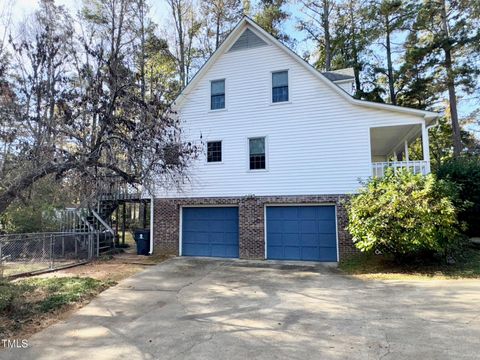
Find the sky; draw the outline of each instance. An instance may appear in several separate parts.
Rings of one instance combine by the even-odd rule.
[[[298,54],[302,56],[304,52],[308,50],[312,47],[312,42],[304,40],[304,35],[296,29],[296,24],[297,20],[300,16],[300,9],[297,1],[291,1],[286,9],[290,14],[290,19],[284,25],[284,30],[292,38],[296,41],[295,50]],[[14,22],[20,21],[38,7],[38,0],[0,0],[0,10],[8,3],[13,3],[13,18]],[[165,0],[150,0],[151,10],[151,15],[154,22],[160,25],[168,23],[169,17],[169,13]],[[478,98],[471,96],[466,96],[459,104],[459,112],[461,117],[465,116],[472,112],[478,105]],[[76,13],[80,8],[82,4],[82,0],[56,0],[57,5],[64,5],[72,13]]]

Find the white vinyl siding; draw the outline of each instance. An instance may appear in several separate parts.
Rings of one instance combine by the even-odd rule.
[[[224,145],[222,151],[222,166],[214,167],[208,166],[204,158],[199,158],[189,170],[190,183],[185,184],[182,192],[162,192],[158,196],[177,197],[202,197],[264,195],[346,194],[355,192],[359,186],[359,179],[367,179],[371,173],[370,127],[424,122],[421,117],[384,110],[378,110],[351,104],[274,44],[260,47],[224,53],[191,92],[178,110],[182,120],[185,138],[199,144],[202,139],[222,139]],[[248,171],[249,155],[246,139],[256,137],[268,137],[268,171]],[[271,103],[271,76],[276,69],[287,69],[290,91],[290,103],[286,106],[276,106]],[[228,82],[228,111],[209,112],[204,105],[210,102],[210,80],[223,78]]]

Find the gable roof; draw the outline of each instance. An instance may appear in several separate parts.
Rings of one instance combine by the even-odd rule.
[[[349,75],[346,75],[331,71],[326,71],[328,72],[322,72],[321,74],[328,79],[333,82],[347,80],[354,80],[354,77]]]
[[[275,38],[247,16],[244,16],[208,60],[203,65],[184,89],[183,89],[174,102],[175,106],[180,106],[189,94],[195,87],[200,80],[208,71],[220,56],[228,50],[243,33],[245,29],[251,29],[259,37],[267,42],[278,47],[321,81],[339,95],[352,104],[359,106],[408,114],[421,117],[430,123],[440,115],[434,112],[404,107],[389,104],[372,102],[363,100],[356,99],[339,87],[333,81],[328,78],[330,76],[320,72],[302,58],[292,50]]]

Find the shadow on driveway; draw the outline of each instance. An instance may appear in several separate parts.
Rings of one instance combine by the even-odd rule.
[[[477,359],[480,352],[480,282],[455,280],[407,282],[364,281],[340,275],[333,269],[317,264],[296,264],[192,258],[175,258],[143,271],[101,294],[92,302],[65,321],[50,327],[32,337],[28,349],[10,349],[0,353],[0,359],[210,359],[452,359]]]

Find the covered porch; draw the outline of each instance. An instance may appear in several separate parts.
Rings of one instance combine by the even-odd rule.
[[[425,123],[391,126],[370,127],[370,143],[371,153],[372,177],[383,177],[387,168],[400,169],[407,169],[416,174],[421,174],[425,175],[430,173],[430,166],[429,147],[428,132]],[[411,152],[411,145],[417,141],[421,141],[420,151]]]

